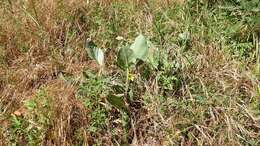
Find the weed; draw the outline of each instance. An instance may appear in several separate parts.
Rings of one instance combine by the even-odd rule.
[[[9,130],[10,132],[8,136],[10,144],[12,144],[16,145],[22,143],[26,143],[29,145],[41,145],[44,138],[45,138],[45,134],[48,129],[49,126],[51,126],[52,111],[51,110],[49,101],[50,99],[46,94],[43,88],[42,90],[38,91],[37,95],[33,98],[24,102],[24,107],[25,109],[18,111],[10,117],[11,125]]]

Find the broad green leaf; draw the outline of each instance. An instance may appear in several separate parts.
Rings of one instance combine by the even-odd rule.
[[[104,65],[104,54],[102,50],[98,48],[97,47],[94,51],[95,60],[97,61],[99,65]]]
[[[94,51],[96,47],[97,48],[96,44],[92,41],[87,41],[86,44],[85,48],[89,57],[92,59],[95,59]]]
[[[104,53],[100,48],[96,48],[98,47],[91,41],[90,41],[86,43],[86,49],[89,57],[92,59],[96,60],[99,65],[103,65],[104,63]]]
[[[131,64],[135,62],[136,59],[133,56],[133,50],[130,49],[126,47],[124,47],[120,49],[118,53],[117,59],[117,63],[120,68],[124,69],[129,68]]]
[[[110,104],[114,106],[118,109],[122,111],[125,111],[126,113],[127,109],[127,108],[123,99],[123,98],[113,95],[109,94],[107,99]]]
[[[133,50],[133,53],[134,57],[142,60],[145,60],[146,56],[147,58],[148,50],[148,46],[146,38],[141,34],[135,39],[135,40],[133,44],[130,47],[131,50]]]
[[[123,69],[129,68],[130,66],[136,62],[136,59],[140,59],[144,61],[146,58],[148,54],[148,46],[146,38],[142,35],[139,35],[135,40],[135,42],[129,47],[124,47],[119,50],[118,55],[117,62],[119,67],[121,67]]]

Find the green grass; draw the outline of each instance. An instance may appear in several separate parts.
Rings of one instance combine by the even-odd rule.
[[[260,71],[259,67],[260,61],[259,39],[260,27],[260,5],[257,0],[243,1],[233,0],[225,1],[205,0],[183,1],[173,0],[162,2],[158,0],[133,2],[113,1],[86,2],[82,0],[69,2],[63,1],[58,2],[46,1],[25,2],[19,1],[15,2],[7,1],[0,2],[0,145],[130,145],[256,145],[260,145]],[[151,48],[158,49],[158,53],[153,54],[159,62],[138,61],[132,68],[125,68],[119,65],[119,50],[130,45],[139,34],[143,34],[149,42],[153,44]],[[89,57],[85,48],[86,40],[92,41],[105,52],[105,65],[101,66]],[[116,40],[119,35],[123,40]]]

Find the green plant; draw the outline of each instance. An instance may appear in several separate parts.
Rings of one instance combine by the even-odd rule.
[[[113,114],[106,111],[110,110],[104,105],[104,97],[106,97],[106,101],[120,112],[120,120],[124,130],[125,136],[123,141],[127,141],[127,135],[130,123],[131,122],[129,117],[131,116],[129,105],[129,98],[131,98],[134,90],[132,86],[130,86],[130,82],[132,82],[135,80],[133,72],[134,72],[138,63],[144,62],[153,68],[157,68],[159,58],[158,53],[158,49],[142,35],[140,34],[131,45],[126,45],[120,48],[115,59],[116,64],[120,70],[119,69],[120,76],[116,77],[119,80],[113,81],[112,77],[107,77],[104,70],[97,75],[87,72],[83,73],[86,80],[82,84],[79,90],[79,98],[84,101],[84,105],[92,110],[90,115],[91,121],[91,125],[88,130],[93,133],[94,133],[105,127],[108,128],[108,125],[105,125],[107,119],[109,114]],[[100,67],[104,69],[104,54],[102,50],[97,48],[97,47],[93,42],[89,41],[86,45],[88,55],[91,59],[95,60]],[[83,97],[85,96],[92,97],[87,99]]]
[[[89,126],[88,130],[90,133],[94,133],[103,129],[106,127],[107,112],[107,108],[103,105],[104,100],[103,97],[106,97],[110,91],[109,83],[110,79],[105,76],[101,74],[100,75],[96,75],[90,72],[83,72],[84,78],[84,82],[82,83],[81,84],[79,89],[77,98],[81,101],[82,101],[84,106],[92,111],[91,112],[88,116],[89,116],[90,120],[90,128]]]
[[[37,95],[31,99],[26,100],[24,103],[24,107],[26,108],[26,112],[20,114],[23,114],[23,116],[20,115],[19,117],[13,114],[10,120],[12,121],[10,130],[12,134],[15,136],[11,138],[12,144],[17,144],[21,142],[22,141],[27,142],[29,146],[41,145],[45,136],[43,134],[47,131],[49,126],[51,126],[52,111],[50,105],[50,99],[46,94],[46,93],[43,88],[39,91],[38,91]]]
[[[148,62],[149,63],[155,67],[156,67],[158,58],[157,59],[158,50],[155,49],[151,42],[148,42],[146,38],[141,34],[135,39],[134,43],[129,46],[125,46],[120,48],[118,52],[116,64],[118,65],[118,67],[122,69],[125,74],[126,79],[125,80],[125,95],[127,94],[129,85],[129,80],[133,80],[131,72],[132,72],[133,68],[137,63],[139,60]],[[90,58],[96,60],[97,63],[102,67],[104,64],[104,54],[102,50],[98,48],[97,47],[93,42],[89,41],[86,45],[87,52]],[[107,98],[109,103],[111,104],[120,110],[122,110],[127,111],[126,108],[124,99],[115,95],[109,95]]]

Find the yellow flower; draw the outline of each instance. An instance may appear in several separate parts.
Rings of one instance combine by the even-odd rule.
[[[135,79],[135,75],[131,73],[128,73],[128,80],[133,81]]]

